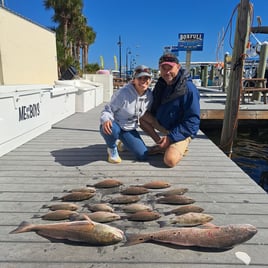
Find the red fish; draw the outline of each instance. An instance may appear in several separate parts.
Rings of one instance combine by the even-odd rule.
[[[158,231],[149,233],[139,234],[131,234],[127,235],[127,241],[125,244],[125,246],[133,245],[145,242],[159,242],[165,244],[172,244],[174,245],[191,247],[192,246],[208,248],[224,249],[228,249],[245,242],[253,237],[257,232],[257,230],[255,226],[248,224],[234,224],[232,225],[220,226],[212,228],[200,228],[196,227],[186,228],[188,227],[182,228],[165,229]]]

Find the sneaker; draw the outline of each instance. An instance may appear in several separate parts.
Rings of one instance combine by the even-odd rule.
[[[117,148],[119,152],[123,152],[127,150],[126,146],[125,146],[121,140],[120,139],[117,145]]]
[[[165,153],[165,149],[160,148],[157,144],[148,148],[148,155],[164,154]]]
[[[117,148],[117,147],[113,148],[107,148],[108,158],[108,162],[113,163],[120,163],[122,161],[118,153]]]

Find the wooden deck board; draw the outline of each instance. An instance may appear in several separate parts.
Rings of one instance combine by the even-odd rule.
[[[49,267],[83,268],[88,267],[131,267],[142,268],[179,267],[192,268],[245,267],[242,261],[236,258],[235,252],[240,251],[246,252],[251,258],[251,267],[265,267],[268,262],[267,250],[268,246],[268,195],[234,163],[227,157],[201,132],[192,142],[189,147],[189,152],[178,166],[172,169],[164,167],[162,163],[162,156],[154,156],[147,162],[141,163],[133,161],[132,156],[127,152],[121,154],[123,162],[117,165],[107,163],[106,148],[98,130],[98,119],[101,105],[86,113],[77,113],[56,124],[52,129],[30,141],[0,158],[0,267],[16,268]],[[186,195],[195,199],[195,204],[204,208],[204,212],[213,215],[213,223],[219,225],[235,223],[249,223],[255,225],[258,229],[258,233],[250,240],[230,250],[222,252],[209,252],[178,248],[156,244],[142,244],[129,247],[123,247],[123,242],[115,245],[104,247],[92,247],[81,245],[72,245],[61,243],[54,243],[33,233],[9,234],[23,220],[35,223],[44,223],[42,219],[32,217],[36,215],[42,215],[47,212],[42,206],[56,201],[51,201],[54,196],[62,196],[64,190],[92,184],[106,177],[118,178],[126,185],[140,184],[153,180],[166,180],[171,183],[172,187],[186,187],[190,190]],[[160,228],[157,222],[135,223],[126,220],[110,223],[129,232],[144,232]],[[99,190],[92,201],[109,200],[113,195],[111,190]],[[163,216],[163,212],[175,206],[160,204],[153,202],[154,206],[162,215],[161,220],[168,220],[170,216]],[[149,194],[142,197],[142,201],[155,200],[154,194],[160,190],[152,190]],[[145,142],[149,145],[153,144],[149,138],[143,135]],[[82,205],[88,201],[77,202],[80,206],[80,211],[84,211]]]

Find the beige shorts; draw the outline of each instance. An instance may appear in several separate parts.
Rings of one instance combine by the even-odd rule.
[[[191,141],[191,137],[189,137],[184,140],[173,143],[172,143],[169,147],[173,148],[182,156],[186,155],[188,151],[188,146]]]

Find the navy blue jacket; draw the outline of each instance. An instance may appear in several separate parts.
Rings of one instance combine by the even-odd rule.
[[[182,141],[188,137],[194,138],[199,129],[200,123],[200,104],[199,102],[200,98],[198,90],[191,80],[185,73],[184,69],[180,69],[173,85],[167,85],[163,78],[160,77],[157,82],[153,91],[154,100],[152,106],[151,111],[161,125],[169,131],[168,137],[174,142]]]

